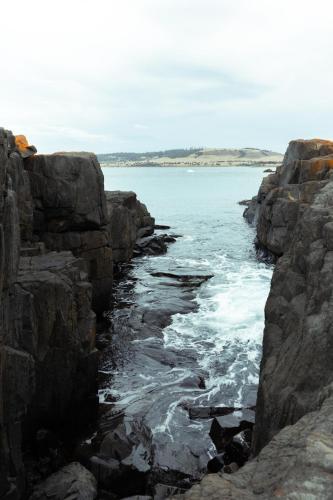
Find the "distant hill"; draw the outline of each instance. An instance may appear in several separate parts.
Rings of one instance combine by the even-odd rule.
[[[178,149],[155,152],[139,153],[119,153],[101,154],[97,155],[100,162],[105,166],[184,166],[223,166],[232,165],[236,166],[255,165],[264,165],[277,164],[281,163],[283,159],[283,155],[279,153],[255,148],[230,149],[202,148],[192,148],[190,149]]]

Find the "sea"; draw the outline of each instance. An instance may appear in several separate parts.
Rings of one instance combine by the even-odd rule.
[[[211,419],[189,418],[189,408],[224,406],[238,408],[252,408],[256,401],[264,322],[264,309],[270,286],[272,267],[257,260],[254,245],[255,231],[242,217],[244,207],[237,203],[256,194],[264,174],[265,167],[145,167],[107,168],[103,169],[106,190],[134,191],[156,219],[156,223],[170,226],[169,234],[180,235],[164,255],[135,258],[123,282],[119,284],[120,295],[130,290],[131,299],[127,307],[136,309],[138,303],[168,302],[165,290],[159,296],[159,283],[154,274],[159,272],[213,276],[192,292],[193,310],[172,314],[171,323],[164,328],[161,335],[132,336],[126,349],[117,349],[116,359],[104,359],[101,369],[105,381],[100,388],[101,402],[111,401],[115,411],[123,410],[128,420],[144,427],[150,439],[154,465],[165,470],[172,468],[191,477],[204,473],[208,461],[216,452],[209,436]],[[115,343],[127,342],[117,330],[114,334]]]

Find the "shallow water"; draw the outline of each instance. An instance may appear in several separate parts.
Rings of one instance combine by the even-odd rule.
[[[129,300],[129,308],[114,312],[116,328],[114,339],[113,360],[104,357],[102,368],[107,380],[100,389],[100,401],[112,395],[114,408],[124,410],[127,417],[143,424],[151,436],[154,464],[166,469],[171,467],[193,477],[193,471],[204,472],[207,462],[215,451],[208,434],[211,420],[189,420],[188,406],[218,406],[249,407],[255,404],[264,320],[264,306],[269,290],[272,269],[257,261],[253,247],[254,229],[248,226],[242,217],[243,208],[236,202],[250,197],[257,192],[265,169],[260,167],[186,168],[156,168],[103,168],[107,190],[133,190],[147,206],[157,223],[170,225],[173,233],[183,235],[169,249],[165,256],[137,258],[126,280],[118,289],[118,298]],[[173,315],[171,324],[164,329],[161,336],[136,336],[135,327],[127,340],[122,327],[130,309],[135,315],[136,303],[148,308],[169,300],[161,290],[159,280],[150,274],[159,271],[176,273],[215,275],[195,291],[194,302],[196,310]],[[172,300],[178,301],[178,291]]]

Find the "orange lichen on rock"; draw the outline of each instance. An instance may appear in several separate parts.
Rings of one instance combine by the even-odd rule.
[[[315,161],[311,162],[310,173],[311,176],[316,176],[316,174],[333,169],[333,159],[316,159]]]
[[[33,155],[38,151],[35,147],[36,146],[29,145],[28,141],[24,135],[19,135],[15,136],[15,143],[18,150],[22,157],[25,158],[29,157]]]
[[[316,138],[308,140],[308,142],[315,142],[322,145],[326,145],[331,146],[333,145],[333,141],[328,139],[325,139]]]

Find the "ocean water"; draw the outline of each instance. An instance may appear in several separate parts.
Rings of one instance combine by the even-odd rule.
[[[105,186],[108,190],[133,190],[147,206],[157,223],[172,226],[170,232],[182,235],[169,249],[166,255],[136,259],[128,277],[132,290],[133,308],[137,300],[165,301],[165,296],[159,296],[158,284],[152,276],[153,272],[160,271],[176,273],[214,275],[196,290],[192,299],[197,308],[185,314],[181,312],[173,315],[171,324],[164,329],[161,337],[130,338],[131,356],[119,349],[117,363],[104,361],[103,372],[111,377],[101,389],[100,396],[102,402],[112,393],[114,407],[123,409],[129,419],[139,420],[150,432],[154,451],[154,463],[167,470],[174,461],[174,468],[192,476],[194,470],[203,471],[215,450],[208,435],[211,420],[189,420],[187,408],[193,406],[220,406],[247,407],[255,405],[264,321],[264,306],[269,291],[272,268],[257,261],[253,246],[254,230],[242,218],[244,207],[238,205],[238,201],[252,197],[257,191],[263,176],[264,167],[151,168],[104,168]],[[173,355],[173,363],[168,363],[155,354],[162,351]],[[198,388],[198,376],[204,381],[204,386]]]

